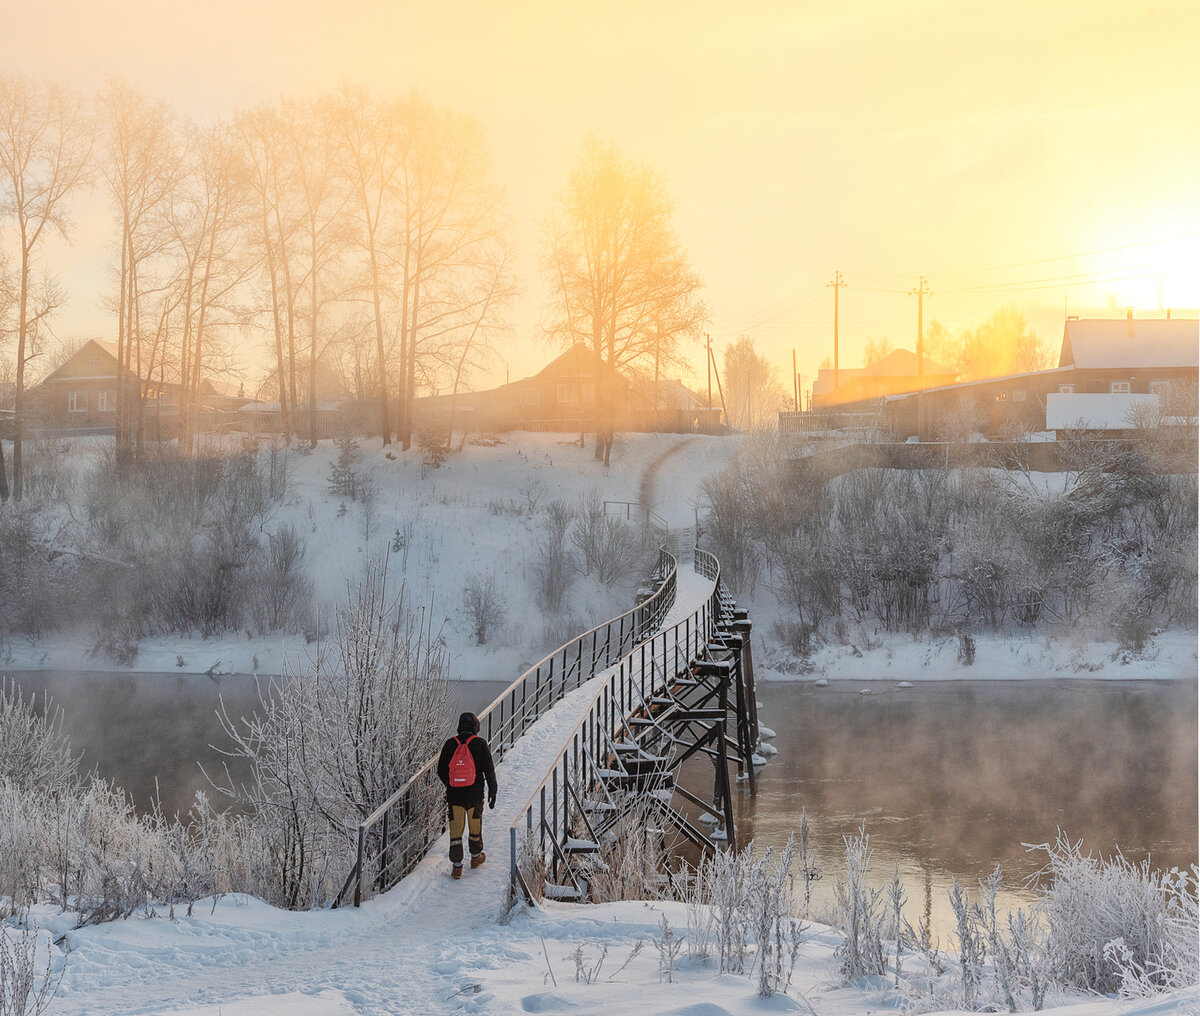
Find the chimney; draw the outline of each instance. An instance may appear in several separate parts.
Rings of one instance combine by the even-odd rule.
[[[1169,320],[1171,319],[1171,308],[1168,307],[1166,310],[1166,319]]]
[[[1132,339],[1134,334],[1133,321],[1133,308],[1126,308],[1127,312],[1127,316],[1126,320],[1127,324],[1126,333],[1128,338]]]

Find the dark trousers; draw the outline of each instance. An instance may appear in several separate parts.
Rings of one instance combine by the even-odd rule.
[[[448,805],[450,838],[449,857],[453,865],[460,866],[463,860],[463,850],[462,839],[465,826],[469,831],[468,844],[471,855],[475,856],[483,852],[482,830],[483,800],[470,805]]]

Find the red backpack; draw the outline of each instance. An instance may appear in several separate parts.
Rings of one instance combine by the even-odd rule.
[[[475,736],[471,735],[464,742],[456,737],[458,744],[449,762],[449,786],[459,788],[472,786],[476,780],[476,770],[475,761],[469,746]]]

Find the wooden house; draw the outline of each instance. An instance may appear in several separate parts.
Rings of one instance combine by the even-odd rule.
[[[575,344],[534,375],[491,389],[418,399],[414,405],[415,425],[483,431],[531,430],[572,432],[596,428],[605,382],[614,386],[613,411],[616,430],[681,430],[706,429],[719,411],[707,409],[700,397],[675,380],[660,380],[656,400],[653,383],[632,380],[619,371],[608,381],[605,365],[587,345]]]
[[[961,440],[975,433],[991,438],[1024,431],[1063,430],[1064,421],[1095,420],[1099,430],[1124,429],[1116,422],[1137,418],[1130,396],[1145,396],[1182,405],[1171,415],[1195,416],[1197,380],[1200,369],[1200,322],[1195,319],[1136,319],[1131,313],[1124,319],[1069,319],[1065,325],[1058,366],[1047,370],[929,388],[921,393],[887,397],[881,414],[896,434],[917,434],[937,440]],[[918,428],[918,400],[927,426]]]

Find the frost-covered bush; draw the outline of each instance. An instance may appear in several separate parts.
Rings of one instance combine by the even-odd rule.
[[[845,874],[835,880],[834,887],[838,924],[845,938],[836,950],[841,974],[846,984],[861,978],[886,973],[886,965],[883,944],[886,915],[883,890],[870,888],[866,884],[872,853],[869,834],[862,827],[857,835],[843,837],[845,852]]]
[[[62,966],[55,974],[54,965],[54,951],[40,933],[36,924],[25,923],[18,927],[0,924],[0,1016],[37,1016],[47,1009],[54,997],[63,973]]]
[[[616,517],[607,515],[601,493],[593,488],[582,499],[574,513],[574,520],[570,529],[571,540],[583,556],[583,568],[585,575],[595,573],[599,581],[607,585],[628,574],[637,564],[644,551],[645,542],[642,529],[635,523]]]
[[[574,517],[574,510],[563,501],[552,501],[541,511],[542,527],[539,537],[538,558],[536,569],[538,598],[542,606],[549,611],[555,613],[561,610],[566,592],[574,576],[575,564],[565,542]]]
[[[244,785],[223,784],[222,790],[242,803],[275,864],[266,884],[251,889],[276,904],[296,910],[326,903],[352,865],[353,830],[440,749],[448,692],[444,643],[430,627],[430,611],[414,612],[407,607],[402,591],[389,593],[385,560],[372,560],[337,615],[331,654],[260,688],[260,707],[254,716],[235,720],[222,713],[222,723],[234,746],[231,752],[249,763],[252,778]],[[413,803],[413,820],[421,823],[438,802],[422,799]]]
[[[473,573],[468,577],[462,596],[462,609],[466,616],[477,645],[485,645],[496,627],[503,624],[506,616],[503,592],[493,570],[485,574]]]
[[[46,696],[40,709],[36,708],[36,697],[25,699],[15,681],[0,677],[0,778],[10,780],[15,786],[52,792],[68,791],[76,782],[78,760],[72,755],[69,743],[62,731],[62,711]]]
[[[266,551],[257,562],[249,596],[249,611],[255,627],[260,633],[279,631],[297,632],[306,630],[311,626],[313,614],[313,582],[304,567],[306,541],[298,529],[290,524],[284,524],[274,533],[268,534]]]
[[[719,851],[704,858],[694,872],[680,872],[681,895],[686,905],[689,954],[702,960],[715,952],[719,973],[743,973],[756,978],[760,995],[769,996],[788,989],[806,926],[796,918],[796,906],[792,891],[795,843],[792,837],[780,852],[769,847],[760,857],[751,844],[739,852]]]
[[[1055,843],[1037,847],[1048,855],[1040,876],[1041,909],[1048,926],[1048,946],[1057,978],[1066,985],[1104,993],[1141,994],[1195,983],[1200,973],[1200,924],[1197,906],[1197,869],[1163,871],[1151,869],[1148,859],[1135,865],[1118,852],[1108,859],[1082,852],[1081,845],[1060,834]]]

